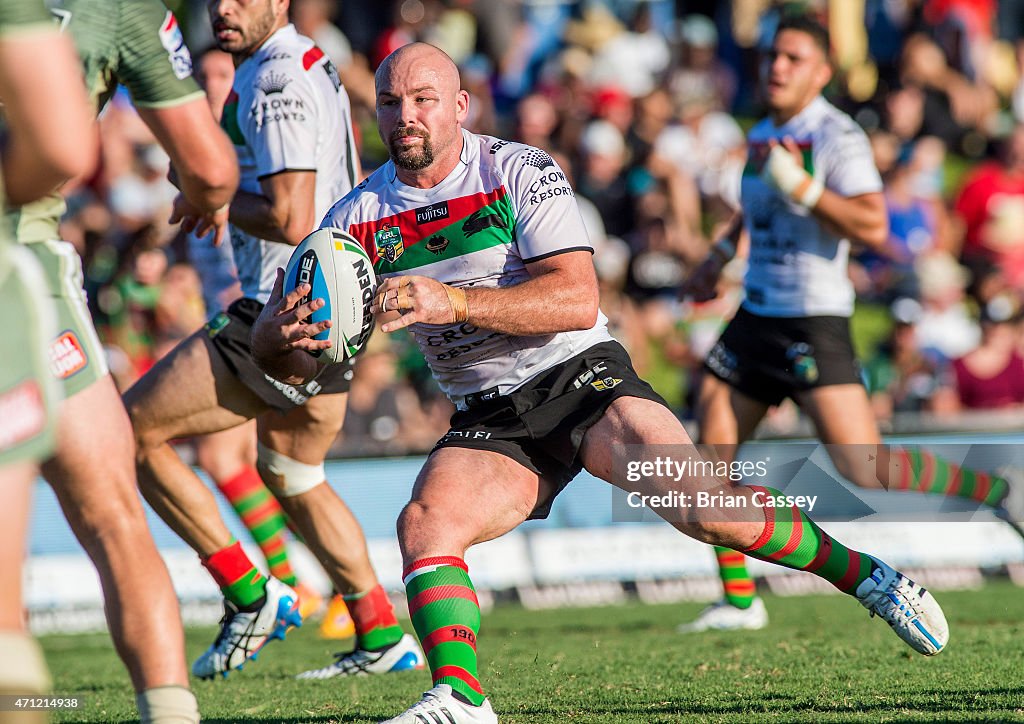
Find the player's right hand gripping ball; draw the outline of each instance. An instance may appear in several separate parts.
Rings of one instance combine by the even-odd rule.
[[[356,239],[340,229],[325,228],[314,231],[301,242],[291,256],[285,274],[284,290],[285,294],[302,284],[310,284],[311,292],[300,300],[300,305],[318,297],[325,301],[324,306],[312,314],[307,321],[313,323],[330,319],[332,326],[314,338],[320,340],[331,340],[331,348],[310,353],[323,363],[337,363],[352,358],[364,347],[374,329],[374,318],[371,312],[371,305],[377,285],[377,279],[368,255]]]

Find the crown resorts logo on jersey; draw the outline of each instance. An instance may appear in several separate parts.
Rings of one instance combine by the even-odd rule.
[[[543,171],[546,168],[555,166],[553,159],[545,152],[539,149],[533,148],[528,151],[523,157],[524,164],[535,167]]]
[[[288,84],[293,80],[283,74],[271,71],[257,80],[256,85],[258,89],[267,95],[282,93]]]
[[[374,233],[374,241],[378,255],[389,263],[393,263],[404,253],[404,242],[402,238],[401,230],[396,226],[387,225]]]
[[[174,15],[168,10],[159,32],[159,37],[162,44],[168,53],[168,57],[175,75],[180,81],[192,75],[192,61],[190,53],[184,41],[182,33]]]

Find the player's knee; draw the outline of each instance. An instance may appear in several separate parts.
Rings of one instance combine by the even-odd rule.
[[[257,444],[257,467],[265,483],[278,497],[294,497],[309,491],[326,481],[326,474],[324,464],[312,465],[300,462],[282,454],[266,446],[262,443]]]
[[[455,531],[451,521],[446,526],[443,519],[436,515],[436,511],[423,501],[414,500],[406,504],[399,516],[397,523],[397,533],[403,551],[414,558],[419,556],[419,552],[431,548],[435,548],[439,545],[443,546]]]

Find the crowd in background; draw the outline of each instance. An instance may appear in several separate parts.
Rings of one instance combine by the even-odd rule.
[[[436,44],[455,58],[472,99],[468,129],[522,141],[547,150],[571,176],[595,251],[594,261],[613,334],[626,346],[641,373],[687,418],[703,356],[742,299],[743,261],[738,258],[725,270],[718,299],[701,305],[678,298],[678,286],[736,207],[746,156],[744,131],[758,118],[757,64],[780,16],[796,5],[818,15],[830,29],[837,71],[827,97],[866,128],[883,181],[890,218],[890,250],[885,256],[854,251],[850,272],[860,298],[853,328],[867,383],[880,420],[904,411],[946,415],[963,410],[1022,407],[1024,397],[1024,0],[835,0],[828,2],[613,0],[394,0],[372,4],[327,0],[292,0],[293,19],[301,33],[311,36],[334,59],[354,103],[364,170],[369,173],[387,158],[373,121],[373,69],[391,50],[416,39]],[[182,234],[166,224],[174,189],[166,182],[167,158],[120,94],[101,117],[102,163],[92,176],[68,188],[69,208],[62,232],[83,254],[90,303],[119,385],[127,386],[210,316]],[[337,455],[397,454],[428,449],[446,428],[450,410],[409,336],[376,334],[359,361]],[[178,0],[175,9],[197,60],[211,44],[203,1]]]

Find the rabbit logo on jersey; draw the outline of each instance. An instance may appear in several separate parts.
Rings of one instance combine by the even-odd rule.
[[[169,10],[159,32],[160,41],[168,53],[168,57],[175,75],[180,81],[192,75],[192,61],[190,53],[184,41],[182,33],[174,16]]]

